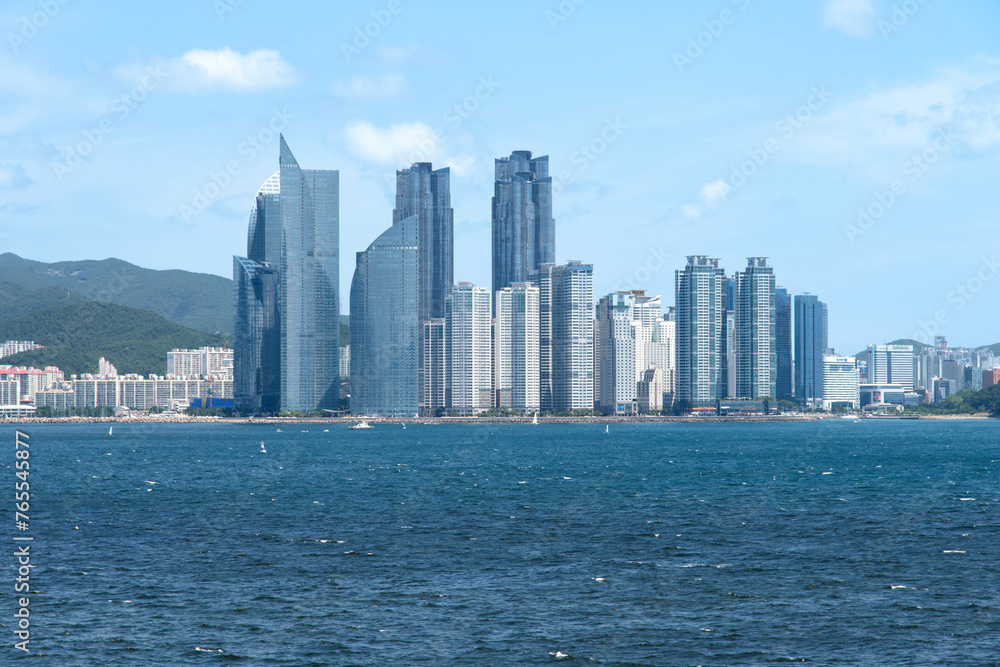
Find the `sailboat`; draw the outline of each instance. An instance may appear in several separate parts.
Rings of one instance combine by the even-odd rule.
[[[605,434],[609,434],[609,425],[606,425],[606,429]]]
[[[538,417],[538,413],[537,410],[534,414],[534,415],[532,423],[533,425],[537,425],[539,424]]]
[[[111,427],[109,427],[109,436],[112,436],[113,434],[113,426]]]

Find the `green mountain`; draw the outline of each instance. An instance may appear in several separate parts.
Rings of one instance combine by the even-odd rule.
[[[23,287],[6,283],[0,283],[0,322],[22,316],[32,312],[55,306],[86,301],[85,297],[58,287],[46,287],[32,291],[28,291]]]
[[[232,331],[232,281],[226,278],[177,270],[159,271],[147,269],[116,259],[43,263],[25,259],[10,253],[0,254],[0,301],[7,301],[5,289],[18,286],[28,293],[47,287],[75,293],[88,299],[148,310],[185,327],[208,333],[218,332],[224,334]],[[54,292],[45,298],[54,298]]]
[[[104,357],[123,373],[166,374],[166,352],[176,348],[197,348],[205,346],[221,346],[225,342],[222,337],[185,328],[151,312],[109,303],[84,301],[52,306],[0,322],[0,340],[33,340],[46,348],[25,352],[0,359],[2,365],[57,366],[67,374],[97,373],[98,358]]]

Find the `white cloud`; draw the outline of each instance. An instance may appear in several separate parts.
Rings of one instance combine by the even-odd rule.
[[[976,152],[1000,145],[1000,62],[978,62],[964,69],[941,70],[928,80],[875,91],[862,98],[845,102],[810,120],[797,134],[788,151],[791,158],[810,163],[865,163],[883,160],[898,162],[900,156],[925,149],[937,133],[948,129],[968,148]]]
[[[690,220],[700,219],[703,215],[727,199],[731,191],[731,187],[725,180],[721,178],[717,180],[703,185],[699,190],[698,197],[699,201],[697,204],[681,206],[681,212],[684,218]]]
[[[415,162],[435,162],[435,168],[450,167],[455,174],[461,176],[475,172],[476,161],[472,154],[453,151],[446,141],[444,133],[422,122],[407,123],[380,128],[367,121],[359,121],[346,125],[344,137],[348,151],[360,159],[376,166],[388,169],[398,169],[407,167]]]
[[[194,91],[213,90],[227,90],[243,92],[264,90],[282,87],[295,82],[295,71],[282,57],[278,51],[266,49],[255,50],[244,55],[226,47],[216,50],[191,49],[180,57],[167,60],[155,59],[150,65],[163,74],[164,86],[168,88]],[[119,69],[119,75],[129,81],[138,81],[145,77],[149,68],[145,65],[133,65]]]
[[[824,8],[823,23],[824,28],[838,30],[851,37],[865,37],[873,35],[877,17],[876,12],[871,0],[829,0]]]
[[[401,74],[386,74],[377,79],[363,76],[355,76],[348,83],[340,80],[333,83],[333,92],[343,98],[362,101],[375,101],[389,99],[405,92],[410,88],[407,80]]]

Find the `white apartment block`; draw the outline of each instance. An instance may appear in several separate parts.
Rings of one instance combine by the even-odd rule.
[[[195,350],[184,350],[176,349],[167,353],[167,375],[177,378],[199,378],[203,376],[231,381],[233,377],[233,350],[228,348],[219,348],[207,347]]]
[[[492,405],[492,357],[490,292],[469,282],[462,282],[455,285],[445,301],[447,340],[446,367],[447,407],[460,412],[473,414],[489,410]]]
[[[496,292],[493,350],[493,390],[495,407],[531,412],[540,408],[539,348],[539,288],[529,283],[514,283],[508,287]]]

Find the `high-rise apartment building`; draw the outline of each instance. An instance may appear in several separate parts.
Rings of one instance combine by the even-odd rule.
[[[543,264],[555,262],[555,225],[552,213],[552,180],[549,176],[549,161],[547,156],[532,159],[531,151],[514,151],[510,157],[497,159],[495,163],[495,186],[492,204],[492,290],[496,292],[516,282],[528,281],[531,273],[540,269]]]
[[[447,346],[445,318],[436,318],[424,322],[422,339],[424,348],[423,363],[422,410],[425,416],[436,416],[439,410],[443,410],[446,406],[446,362]]]
[[[540,403],[543,410],[592,410],[594,403],[594,329],[593,306],[593,266],[579,261],[572,261],[561,265],[547,263],[530,274],[532,282],[539,286],[540,306],[539,346],[540,350]]]
[[[446,301],[446,327],[447,347],[446,370],[446,405],[450,410],[463,414],[474,414],[488,410],[492,407],[492,374],[491,301],[490,292],[470,282],[461,282],[454,286]]]
[[[804,405],[817,403],[823,400],[823,357],[828,347],[828,317],[827,306],[814,295],[805,294],[794,296],[794,371],[795,375],[794,392],[796,400]]]
[[[493,361],[494,378],[493,389],[496,407],[530,412],[540,408],[539,385],[539,288],[531,283],[515,283],[495,293],[494,328],[493,340],[494,344]]]
[[[736,393],[738,398],[755,399],[774,398],[776,393],[777,368],[776,335],[775,279],[772,267],[768,266],[766,258],[754,257],[748,259],[746,271],[736,273],[736,315],[735,332],[737,373],[736,382]]]
[[[418,414],[421,401],[420,367],[421,321],[418,316],[418,280],[419,262],[418,241],[419,221],[416,215],[396,223],[387,230],[364,251],[357,254],[357,265],[351,285],[350,318],[352,355],[351,362],[351,411],[357,415],[413,416]]]
[[[631,292],[614,292],[600,299],[596,311],[601,352],[600,365],[601,370],[600,409],[607,414],[634,414],[637,409],[636,332],[637,328],[633,319],[636,295]]]
[[[701,256],[688,256],[687,266],[675,274],[676,300],[676,379],[676,392],[679,403],[685,409],[715,409],[715,404],[726,390],[721,384],[721,345],[727,278],[717,259]]]

